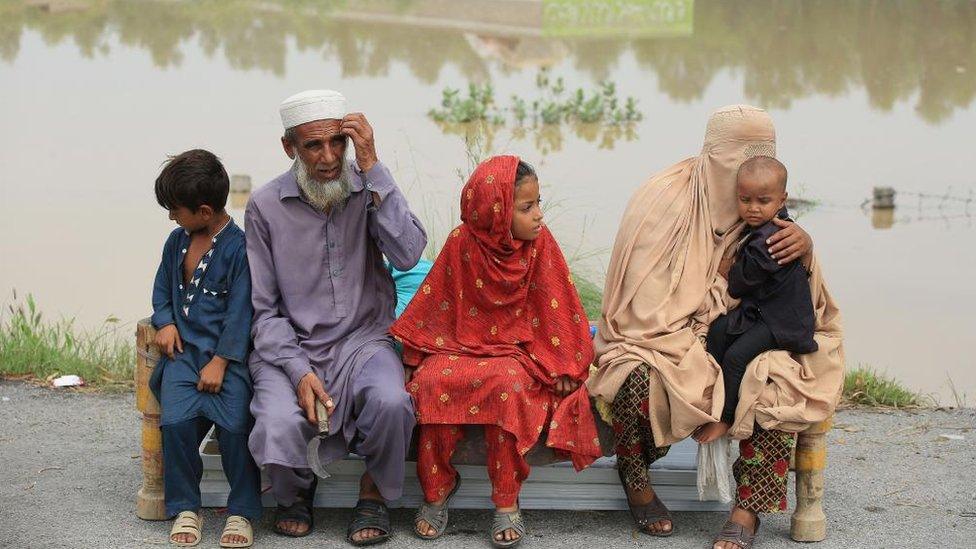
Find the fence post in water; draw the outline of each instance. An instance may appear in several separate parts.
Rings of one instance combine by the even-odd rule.
[[[874,187],[873,194],[872,209],[894,209],[896,192],[892,187]]]
[[[236,174],[231,176],[230,183],[230,192],[229,197],[231,207],[235,209],[241,209],[245,207],[249,198],[252,186],[251,179],[249,175]]]
[[[141,448],[143,479],[142,486],[137,493],[136,512],[137,516],[146,520],[164,520],[166,516],[164,502],[162,475],[162,451],[161,432],[159,428],[160,407],[148,384],[150,378],[158,360],[159,356],[154,344],[155,331],[148,319],[143,319],[138,323],[136,333],[136,360],[135,375],[136,407],[142,414]]]
[[[235,193],[250,193],[252,185],[250,176],[243,174],[233,174],[230,179],[230,192]]]
[[[805,431],[798,434],[795,460],[796,480],[795,478],[796,508],[791,519],[791,538],[796,541],[807,542],[823,541],[826,537],[826,520],[822,504],[824,482],[823,473],[826,463],[826,434],[832,427],[832,417],[820,423],[811,426]]]

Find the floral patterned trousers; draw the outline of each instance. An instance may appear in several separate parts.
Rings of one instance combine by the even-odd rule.
[[[464,436],[462,427],[458,425],[434,424],[422,424],[419,428],[417,471],[426,502],[431,503],[443,498],[448,494],[455,481],[457,473],[450,460],[453,455],[457,444]],[[515,436],[494,425],[484,425],[484,431],[487,453],[487,465],[488,475],[492,485],[492,500],[497,507],[516,507],[521,486],[529,474],[530,468],[524,457],[517,449]]]
[[[762,429],[757,426],[751,438],[740,441],[740,455],[733,465],[733,474],[737,486],[735,506],[758,513],[774,513],[786,511],[787,505],[787,480],[790,456],[796,443],[796,434]],[[641,365],[630,374],[621,387],[611,406],[613,430],[616,438],[617,466],[627,491],[643,491],[649,487],[649,465],[668,454],[669,446],[656,447],[650,427],[650,409],[648,399],[651,380],[646,365]]]
[[[777,431],[760,429],[757,425],[751,438],[740,441],[740,455],[733,465],[733,474],[737,487],[735,506],[757,513],[777,513],[787,510],[787,483],[790,455],[796,443],[796,434]]]
[[[625,380],[611,405],[612,425],[616,441],[617,468],[626,489],[631,492],[642,492],[650,487],[648,466],[668,453],[670,446],[656,447],[651,429],[649,401],[650,379],[647,365],[640,365]]]

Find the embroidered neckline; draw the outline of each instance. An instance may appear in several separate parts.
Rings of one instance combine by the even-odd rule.
[[[219,238],[227,227],[232,223],[233,219],[229,218],[225,224],[211,237],[211,247],[201,258],[198,263],[185,290],[182,306],[181,307],[184,317],[188,317],[190,307],[193,300],[197,295],[203,277],[212,258],[215,247]],[[179,265],[182,266],[188,249],[184,247],[181,252]],[[184,230],[185,233],[188,237],[190,233]],[[181,284],[179,289],[183,290],[183,284]]]

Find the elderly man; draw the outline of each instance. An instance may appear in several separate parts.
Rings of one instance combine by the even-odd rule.
[[[408,270],[419,261],[427,235],[385,166],[377,160],[372,128],[362,113],[347,113],[345,98],[336,91],[312,90],[287,98],[279,108],[285,132],[281,140],[285,152],[294,162],[292,168],[253,193],[245,213],[247,251],[252,277],[254,351],[249,360],[254,389],[251,411],[256,420],[248,444],[257,464],[266,470],[278,506],[273,530],[285,536],[307,536],[313,525],[312,505],[317,480],[308,463],[306,445],[318,433],[317,400],[329,410],[330,436],[319,445],[319,460],[326,465],[352,451],[364,457],[366,470],[360,481],[360,498],[346,537],[354,545],[376,544],[390,537],[389,517],[385,502],[401,496],[405,458],[415,421],[411,400],[404,389],[404,370],[388,333],[397,300],[393,282],[384,264],[384,255],[398,270]],[[355,163],[345,160],[349,140],[355,149]]]

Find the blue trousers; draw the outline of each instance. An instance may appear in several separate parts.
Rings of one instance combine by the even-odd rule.
[[[205,418],[196,418],[161,427],[163,444],[163,478],[166,514],[171,518],[184,510],[196,512],[201,508],[200,484],[203,468],[198,448],[213,422]],[[216,432],[224,471],[230,486],[227,507],[229,514],[242,516],[252,521],[259,518],[263,509],[260,497],[260,473],[248,449],[248,434],[228,432],[217,426]]]

